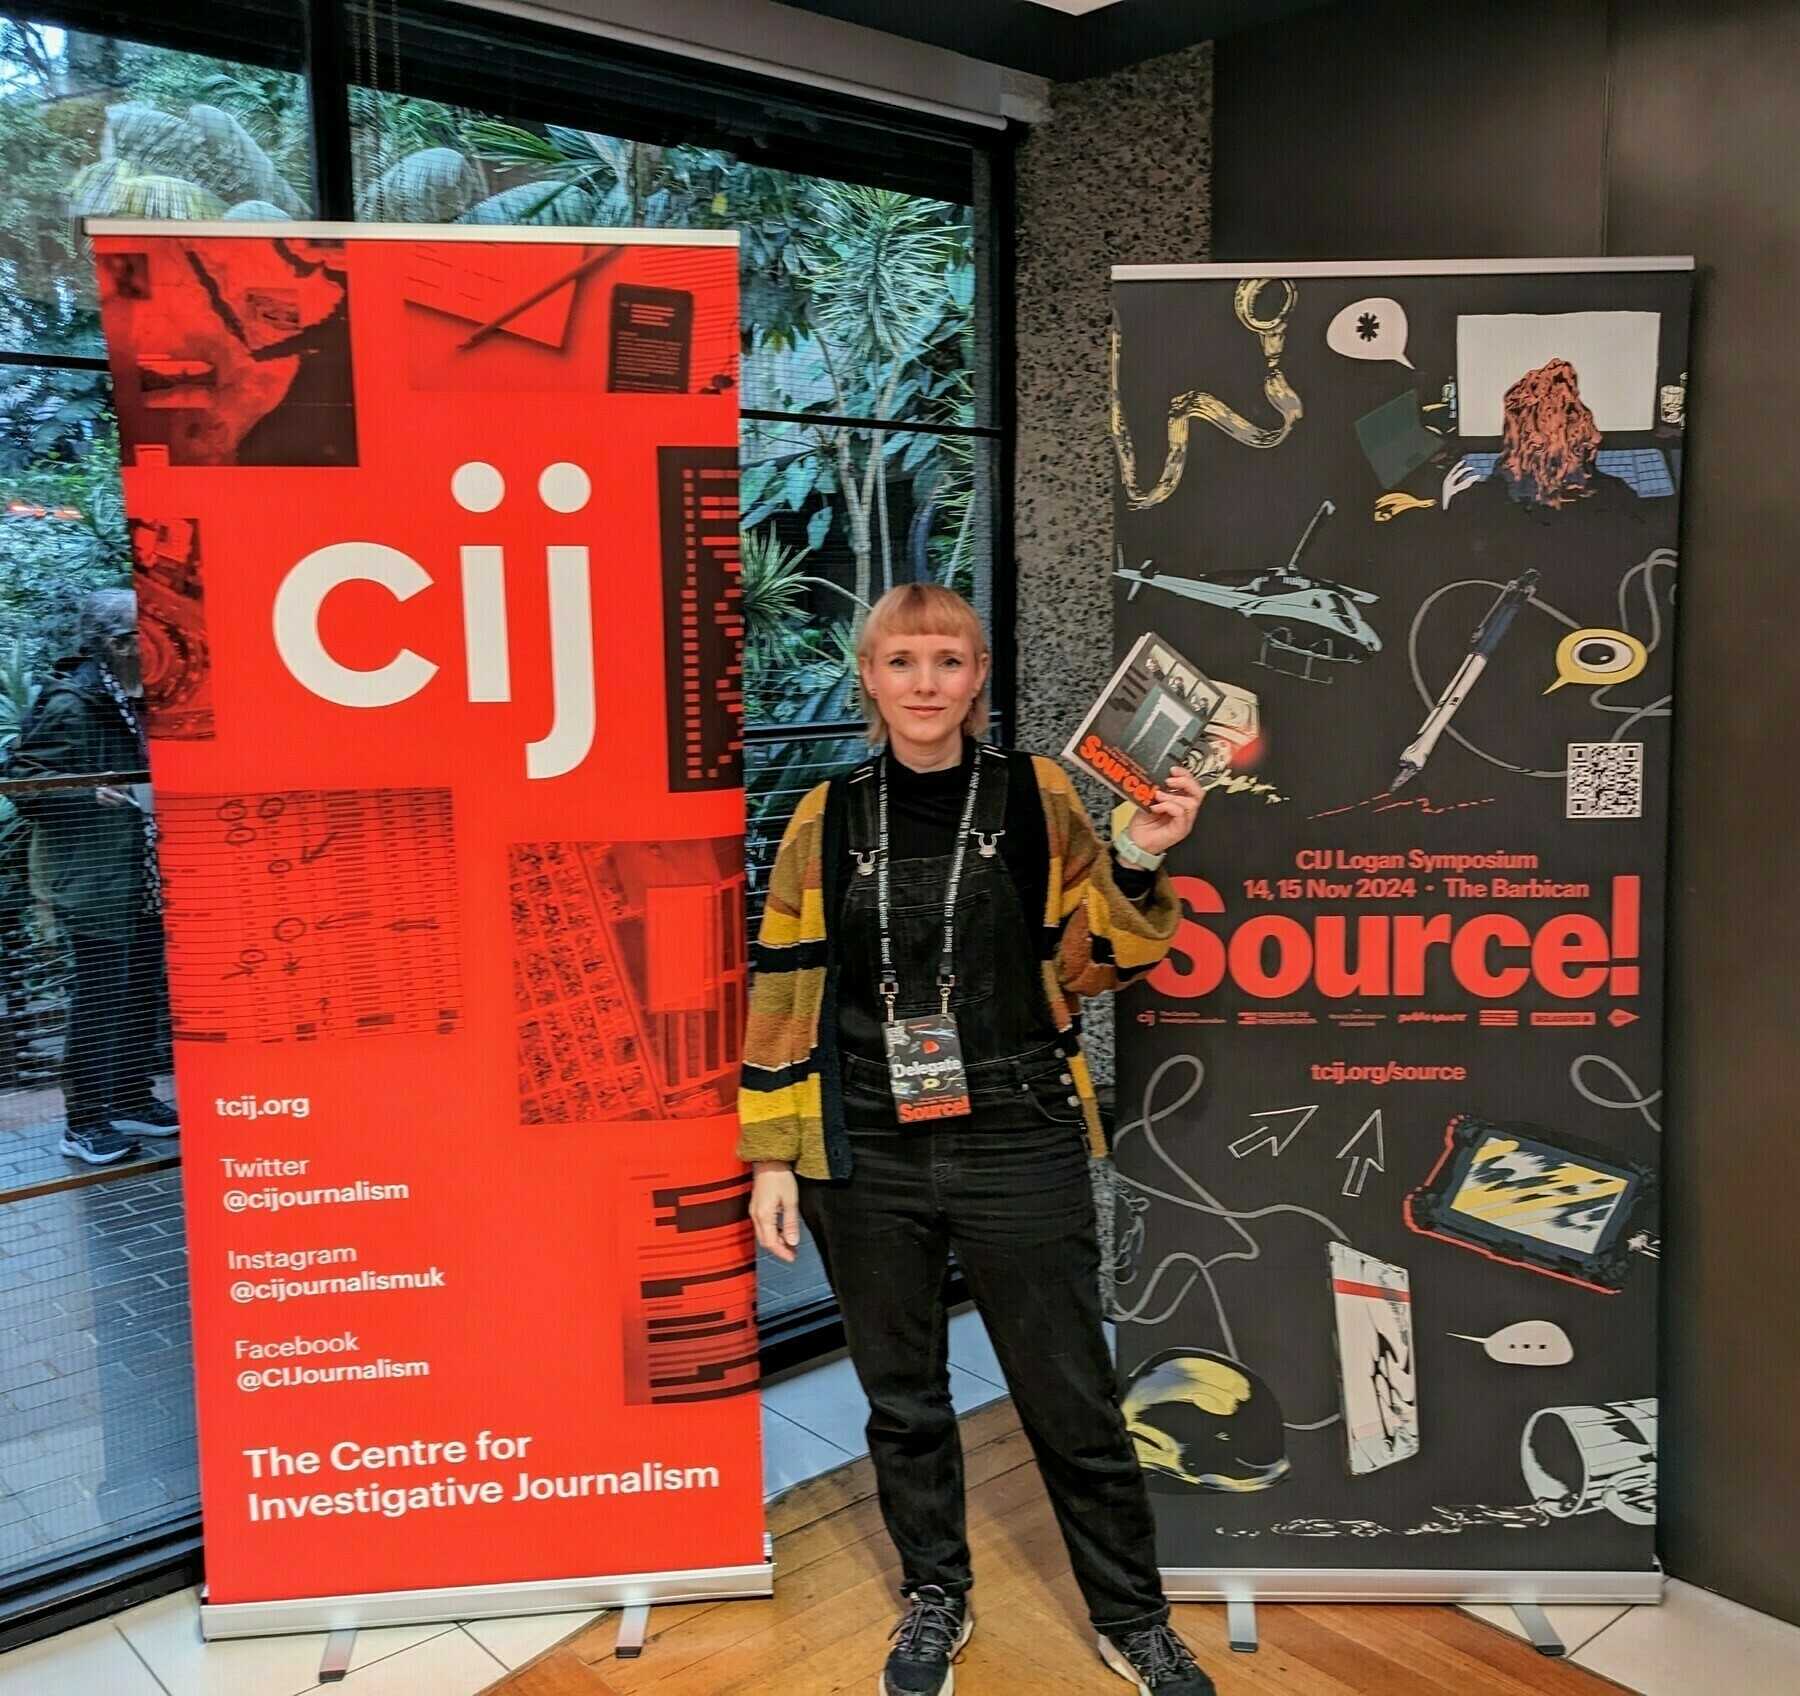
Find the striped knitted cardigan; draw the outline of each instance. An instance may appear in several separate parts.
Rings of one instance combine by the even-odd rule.
[[[741,1134],[736,1153],[743,1161],[789,1161],[807,1179],[848,1177],[851,1158],[843,1113],[835,1013],[836,962],[826,917],[827,859],[845,853],[842,842],[826,843],[829,783],[816,786],[801,802],[784,836],[771,879],[757,947],[739,1099]],[[1150,972],[1167,952],[1179,920],[1179,906],[1166,872],[1159,870],[1151,895],[1139,907],[1120,893],[1113,878],[1111,853],[1098,839],[1068,776],[1052,760],[1032,755],[1029,762],[1043,808],[1050,850],[1041,968],[1048,1008],[1064,1042],[1094,1156],[1105,1155],[1106,1145],[1091,1078],[1075,1027],[1079,998],[1117,989]],[[1023,773],[1024,761],[1013,755],[1014,770]]]

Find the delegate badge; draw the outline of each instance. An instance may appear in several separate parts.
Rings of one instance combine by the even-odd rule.
[[[889,1023],[884,1027],[890,1082],[899,1120],[903,1123],[922,1122],[970,1114],[971,1106],[959,1032],[954,1014],[947,1012]]]

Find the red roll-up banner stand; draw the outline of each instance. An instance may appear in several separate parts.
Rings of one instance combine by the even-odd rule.
[[[749,1179],[731,1153],[746,985],[737,528],[736,237],[725,232],[92,223],[118,414],[140,617],[189,1232],[210,1637],[767,1592]]]

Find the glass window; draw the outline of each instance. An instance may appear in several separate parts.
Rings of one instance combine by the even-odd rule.
[[[853,634],[861,612],[895,583],[924,579],[953,585],[991,613],[998,469],[977,290],[977,219],[970,203],[776,167],[714,146],[641,140],[514,115],[504,119],[417,96],[360,88],[351,91],[357,217],[393,221],[737,229],[740,233],[742,516],[750,923],[758,923],[769,870],[792,809],[811,786],[862,757]],[[764,1322],[818,1307],[830,1298],[810,1243],[792,1269],[765,1259],[759,1295]]]
[[[298,75],[0,16],[0,348],[44,353],[100,355],[101,348],[92,265],[77,226],[82,216],[165,218],[270,218],[306,216],[311,208],[310,122],[304,84]]]
[[[154,659],[138,653],[130,595],[94,603],[94,592],[130,590],[134,541],[153,569],[180,540],[128,522],[119,485],[117,444],[82,216],[284,218],[311,214],[309,102],[299,74],[0,15],[0,1387],[0,1585],[12,1586],[190,1522],[198,1510],[178,1142],[173,1138],[167,1022],[143,754],[130,718],[134,670],[154,682]],[[101,682],[102,664],[127,698],[120,709]]]
[[[172,1094],[159,927],[145,905],[147,826],[139,749],[101,694],[86,703],[108,726],[107,773],[46,746],[44,708],[77,670],[82,606],[95,591],[129,589],[134,552],[147,570],[181,571],[184,539],[166,526],[131,525],[119,492],[117,447],[82,216],[280,220],[314,213],[311,101],[300,65],[299,8],[285,0],[197,0],[144,19],[138,40],[104,33],[115,8],[67,0],[58,23],[0,13],[0,1386],[0,1586],[20,1584],[191,1523],[197,1514],[178,1140],[155,1135]],[[786,819],[805,790],[862,753],[850,635],[861,609],[893,583],[930,576],[992,609],[998,452],[986,324],[989,260],[972,148],[888,115],[607,47],[522,17],[399,6],[388,50],[349,60],[352,74],[405,70],[413,93],[348,89],[355,210],[362,219],[734,228],[741,232],[744,562],[751,923]],[[815,1311],[828,1297],[815,1259],[764,1278],[764,1319]],[[134,1151],[106,1166],[64,1152],[72,1129],[117,1133]]]

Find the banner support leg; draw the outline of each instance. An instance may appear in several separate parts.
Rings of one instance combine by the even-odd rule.
[[[1513,1611],[1522,1629],[1541,1655],[1560,1658],[1566,1654],[1566,1648],[1556,1629],[1548,1619],[1541,1606],[1534,1603],[1517,1602],[1512,1604]]]
[[[1257,1653],[1259,1648],[1256,1606],[1254,1599],[1234,1599],[1227,1602],[1228,1634],[1231,1650],[1241,1653]]]
[[[650,1608],[648,1604],[627,1606],[623,1611],[615,1645],[615,1654],[620,1659],[634,1659],[641,1656],[646,1639]]]
[[[349,1670],[357,1634],[356,1627],[331,1631],[324,1646],[318,1675],[320,1684],[343,1681]]]

